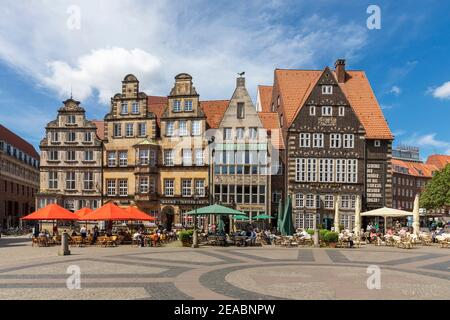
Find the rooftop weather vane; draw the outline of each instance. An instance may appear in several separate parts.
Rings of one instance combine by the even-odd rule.
[[[238,73],[238,74],[241,78],[244,74],[245,76],[245,71]]]

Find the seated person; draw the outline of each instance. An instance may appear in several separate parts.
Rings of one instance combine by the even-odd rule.
[[[256,243],[257,234],[256,234],[255,230],[252,230],[251,233],[250,237],[251,243],[250,241],[251,245],[255,245]]]
[[[377,235],[373,229],[370,234],[370,242],[376,241],[377,239]]]
[[[307,232],[305,231],[307,230],[303,230],[299,233],[301,234],[299,235],[301,240],[308,240],[312,238],[310,234]]]
[[[225,235],[226,239],[225,237],[225,242],[227,245],[230,244],[234,244],[234,242],[230,236],[231,235],[227,234]]]

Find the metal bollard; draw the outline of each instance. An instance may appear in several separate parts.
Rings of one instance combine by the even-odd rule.
[[[71,254],[69,249],[68,236],[67,232],[65,230],[62,234],[61,239],[61,247],[59,253],[58,251],[58,255],[62,256],[69,255]]]

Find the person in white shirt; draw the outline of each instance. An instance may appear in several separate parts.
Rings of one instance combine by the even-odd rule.
[[[80,232],[81,236],[83,239],[86,238],[87,230],[83,225],[80,229]]]

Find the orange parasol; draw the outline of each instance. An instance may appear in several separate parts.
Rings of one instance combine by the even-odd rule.
[[[78,216],[70,211],[56,204],[50,204],[45,207],[38,210],[20,219],[23,220],[49,220],[47,221],[54,220],[78,220]]]
[[[76,215],[78,216],[79,220],[83,220],[84,216],[94,211],[93,209],[85,207],[86,208],[82,208],[75,212]]]
[[[133,219],[133,215],[111,202],[109,202],[96,210],[83,216],[81,220],[90,221],[124,221]]]
[[[131,220],[145,221],[153,221],[157,219],[141,211],[138,208],[130,206],[125,209],[125,210],[130,213],[133,217]]]

